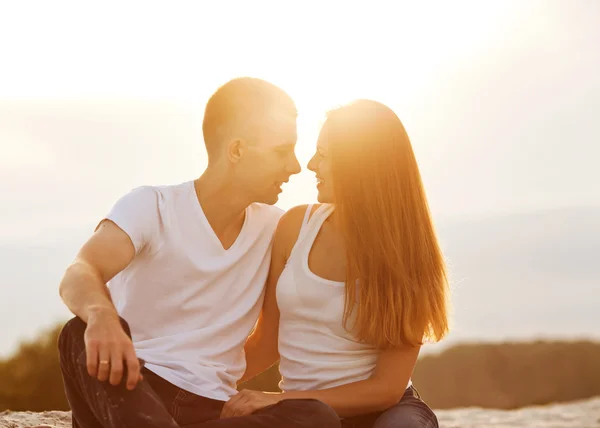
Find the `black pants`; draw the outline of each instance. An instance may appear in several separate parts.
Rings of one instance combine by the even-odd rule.
[[[255,428],[317,428],[340,427],[340,420],[332,408],[318,400],[285,400],[277,404],[263,409],[249,416],[236,418],[218,419],[224,402],[196,395],[178,388],[147,369],[142,369],[143,379],[132,392],[126,389],[124,380],[120,385],[113,386],[107,381],[101,382],[87,373],[84,334],[87,325],[78,318],[73,318],[64,327],[59,338],[60,364],[64,382],[66,395],[72,410],[73,428],[172,428],[185,427],[194,428],[211,427],[234,428],[240,427]],[[125,321],[121,320],[124,330],[131,336],[129,327]]]

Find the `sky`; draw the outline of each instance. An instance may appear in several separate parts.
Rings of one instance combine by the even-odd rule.
[[[110,2],[0,2],[0,189],[2,193],[2,221],[0,225],[0,271],[5,282],[0,289],[0,312],[15,323],[0,330],[7,338],[0,351],[68,314],[57,296],[58,281],[70,259],[118,197],[138,185],[176,183],[198,177],[207,163],[200,130],[204,104],[215,89],[234,76],[262,77],[284,88],[296,101],[299,111],[298,157],[304,166],[311,156],[325,110],[355,98],[371,98],[388,104],[404,122],[415,150],[435,220],[463,219],[568,207],[600,207],[598,162],[600,154],[600,3],[594,0],[369,2],[306,1],[300,2]],[[316,200],[315,176],[306,169],[287,184],[278,204],[282,209]]]

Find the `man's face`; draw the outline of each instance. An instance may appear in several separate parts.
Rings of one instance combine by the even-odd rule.
[[[252,124],[253,136],[250,140],[246,141],[244,154],[236,166],[236,176],[246,191],[251,201],[274,205],[278,200],[282,184],[288,181],[291,175],[299,173],[301,169],[295,154],[295,148],[297,137],[296,119],[295,115],[284,114],[280,112],[274,111],[259,118]]]

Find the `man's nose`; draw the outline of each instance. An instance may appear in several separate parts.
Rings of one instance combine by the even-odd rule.
[[[297,174],[301,172],[301,167],[298,160],[297,160],[296,156],[293,156],[293,159],[288,163],[287,167],[287,171],[291,174]]]

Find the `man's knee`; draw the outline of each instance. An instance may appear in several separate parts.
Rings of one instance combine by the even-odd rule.
[[[65,324],[60,333],[58,340],[58,347],[60,353],[64,353],[68,351],[68,349],[72,347],[73,343],[79,341],[83,342],[86,325],[80,318],[74,317]]]
[[[74,317],[65,324],[59,335],[58,342],[58,346],[59,354],[64,355],[73,353],[74,350],[78,351],[85,348],[85,341],[84,337],[87,326],[79,317]],[[121,316],[119,319],[122,327],[126,334],[131,338],[131,333],[129,325]]]

